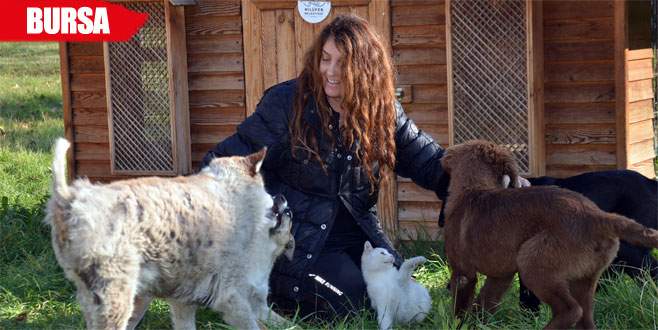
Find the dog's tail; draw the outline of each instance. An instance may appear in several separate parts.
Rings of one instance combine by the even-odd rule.
[[[612,225],[613,231],[618,235],[620,239],[634,245],[649,247],[658,248],[658,231],[644,226],[641,224],[629,218],[613,213],[607,213],[608,222]]]
[[[66,177],[66,154],[71,144],[64,138],[60,138],[56,141],[52,165],[53,185],[53,195],[57,200],[64,201],[69,201],[72,197]]]

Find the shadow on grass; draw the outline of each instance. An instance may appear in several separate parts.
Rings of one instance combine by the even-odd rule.
[[[59,73],[59,55],[57,43],[32,43],[10,42],[2,42],[0,45],[0,73],[8,75],[50,76]]]
[[[55,93],[36,93],[7,94],[0,98],[0,145],[12,149],[23,149],[36,152],[50,152],[51,145],[55,138],[63,134],[63,119],[61,96]]]
[[[81,328],[79,312],[74,304],[74,288],[65,278],[63,273],[56,261],[50,243],[50,231],[47,225],[43,224],[45,197],[36,205],[28,207],[21,205],[19,201],[12,201],[4,195],[0,199],[0,242],[0,262],[3,266],[0,272],[0,329],[24,329]]]
[[[45,118],[53,118],[62,119],[62,100],[61,95],[54,93],[25,93],[27,94],[13,95],[0,100],[0,118],[11,121],[20,120],[42,120]]]
[[[20,204],[16,201],[12,202],[7,196],[0,196],[0,242],[4,242],[0,246],[0,263],[7,264],[20,260],[24,260],[30,256],[39,256],[50,251],[50,232],[48,227],[42,221],[45,215],[44,210],[46,202],[46,195],[41,199],[38,205],[27,207]]]
[[[4,133],[0,133],[0,146],[5,146],[15,150],[23,149],[29,151],[48,154],[51,153],[53,143],[57,137],[64,136],[62,121],[55,119],[49,119],[44,121],[39,121],[12,123],[2,129]]]
[[[83,329],[85,325],[80,316],[70,315],[65,316],[59,315],[51,315],[52,318],[45,319],[34,322],[29,319],[29,312],[20,314],[11,320],[0,320],[0,329]]]

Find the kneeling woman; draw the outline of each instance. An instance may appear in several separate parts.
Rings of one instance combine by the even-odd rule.
[[[366,290],[360,267],[360,259],[366,239],[376,247],[383,247],[395,255],[399,266],[401,258],[383,232],[375,211],[378,192],[380,168],[386,167],[428,189],[436,191],[442,171],[439,160],[444,151],[428,135],[418,130],[395,100],[394,73],[390,57],[384,45],[365,20],[355,16],[338,16],[324,29],[306,54],[303,71],[296,79],[275,85],[265,92],[255,112],[239,125],[236,133],[218,144],[204,158],[205,165],[214,157],[249,154],[267,145],[268,151],[262,168],[269,194],[285,194],[293,213],[293,229],[296,245],[293,261],[279,259],[271,275],[272,301],[281,309],[299,309],[302,315],[316,313],[321,316],[345,315],[363,309]]]

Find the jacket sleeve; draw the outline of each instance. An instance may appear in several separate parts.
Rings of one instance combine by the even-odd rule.
[[[444,151],[429,135],[418,129],[414,122],[406,116],[400,104],[396,102],[397,119],[396,120],[396,165],[395,172],[399,175],[403,177],[411,178],[413,182],[426,189],[431,190],[438,194],[440,190],[441,182],[441,178],[443,171],[440,161]]]
[[[267,156],[262,166],[267,167],[268,163],[268,159],[273,153],[271,148],[280,144],[279,142],[286,141],[288,134],[289,117],[292,107],[291,93],[287,93],[280,87],[275,86],[267,91],[258,104],[255,112],[245,119],[242,123],[238,125],[236,133],[219,142],[214,148],[207,152],[202,161],[201,168],[207,166],[213,158],[220,157],[232,156],[236,155],[241,156],[247,155],[258,151],[264,147],[270,148]]]

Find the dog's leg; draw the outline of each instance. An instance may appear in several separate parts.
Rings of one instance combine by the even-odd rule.
[[[553,278],[547,277],[545,272],[540,273],[525,274],[524,279],[526,284],[540,299],[551,307],[552,313],[552,319],[544,329],[564,329],[573,327],[574,324],[580,320],[583,315],[583,310],[578,302],[574,299],[569,290],[569,286],[566,281]]]
[[[498,278],[491,277],[487,277],[485,284],[481,290],[479,295],[476,300],[481,307],[485,310],[491,312],[497,308],[503,295],[508,289],[514,277],[512,274],[511,276]]]
[[[130,267],[131,265],[123,259],[120,264],[114,260],[102,264],[94,263],[90,266],[79,271],[78,275],[88,290],[89,294],[85,301],[86,304],[93,303],[93,309],[92,324],[91,328],[96,329],[125,329],[132,314],[137,278],[135,268]],[[121,266],[126,267],[121,270]]]
[[[537,253],[545,242],[552,242],[551,238],[546,234],[542,234],[532,238],[524,243],[518,253],[517,262],[520,277],[527,287],[543,302],[549,305],[552,311],[552,319],[546,327],[546,329],[560,329],[571,328],[576,322],[580,320],[583,314],[583,310],[571,294],[569,290],[569,284],[565,279],[553,276],[551,276],[555,273],[546,271],[546,269],[552,269],[551,265],[560,264],[559,256],[564,255],[564,252],[553,250],[551,254],[543,253]],[[544,251],[552,249],[548,246],[543,246]]]
[[[250,301],[252,308],[257,314],[260,321],[273,323],[273,324],[278,326],[282,326],[290,322],[271,309],[267,304],[267,295],[268,291],[267,288],[263,288],[263,290],[255,290],[250,298]]]
[[[192,330],[196,329],[195,321],[195,317],[197,306],[188,304],[185,304],[172,299],[168,299],[167,301],[170,306],[171,318],[172,318],[173,328],[177,330]]]
[[[617,255],[612,264],[613,269],[622,271],[631,277],[637,279],[641,274],[642,268],[646,267],[650,257],[652,260],[651,253],[651,249],[637,246],[621,241]]]
[[[537,261],[544,259],[540,255],[546,241],[550,241],[550,237],[545,234],[543,234],[530,239],[524,243],[522,245],[517,254],[517,258],[516,258],[518,270],[520,286],[519,297],[521,306],[528,309],[533,312],[539,312],[539,306],[541,302],[536,293],[532,291],[530,287],[526,283],[534,274],[530,270],[541,269],[542,265],[537,264]],[[536,281],[541,280],[541,279],[532,279]]]
[[[648,253],[645,257],[645,263],[644,263],[649,270],[650,277],[654,279],[654,280],[658,280],[658,261],[650,255]]]
[[[426,262],[428,260],[422,256],[418,256],[405,260],[400,267],[399,272],[400,276],[399,279],[402,283],[406,283],[412,275],[415,269],[420,265]]]
[[[130,261],[124,258],[120,261],[109,259],[102,263],[97,261],[92,262],[88,265],[75,270],[76,284],[78,288],[78,297],[86,318],[88,328],[95,329],[126,329],[133,310],[133,301],[135,293],[137,277],[135,273],[137,268],[132,265]]]
[[[143,318],[150,304],[153,299],[153,297],[149,295],[141,295],[135,296],[134,303],[134,307],[132,315],[128,323],[127,329],[131,330],[135,329]]]
[[[599,276],[599,274],[590,278],[581,279],[570,283],[570,290],[575,299],[578,301],[583,310],[583,314],[580,320],[576,323],[575,328],[580,329],[595,329],[595,325],[593,315],[593,301]]]
[[[99,291],[102,293],[99,295],[101,303],[95,318],[94,327],[101,329],[124,329],[128,326],[128,322],[131,316],[133,311],[134,289],[135,285],[128,279],[112,279],[107,281],[107,285]]]
[[[462,274],[457,273],[453,271],[450,282],[451,294],[454,300],[454,314],[457,316],[461,316],[470,309],[473,301],[474,290],[477,283],[477,277],[475,276],[468,277]]]
[[[535,294],[530,291],[525,284],[521,278],[519,278],[519,287],[520,285],[519,298],[521,307],[535,313],[539,311],[540,301]]]
[[[389,311],[383,310],[382,309],[381,314],[378,310],[377,314],[379,329],[382,330],[387,330],[392,329],[393,323],[393,311]]]
[[[234,290],[231,290],[223,295],[222,299],[214,303],[212,307],[215,310],[223,314],[224,321],[230,325],[239,329],[246,329],[255,330],[259,329],[255,313],[252,309],[248,300],[244,293],[238,292]]]
[[[270,323],[276,326],[282,326],[288,324],[292,323],[291,322],[277,313],[268,307],[267,310],[264,315],[259,320]]]
[[[94,304],[93,293],[87,289],[85,285],[81,283],[80,284],[76,283],[76,285],[78,288],[77,292],[76,297],[80,306],[82,313],[85,319],[86,327],[88,329],[93,329],[94,327],[93,322],[94,318],[95,310],[98,306]]]
[[[637,280],[642,280],[642,271],[648,271],[652,278],[658,279],[658,262],[651,254],[651,249],[634,245],[621,241],[618,253],[610,268],[614,270],[622,271],[631,277]]]

